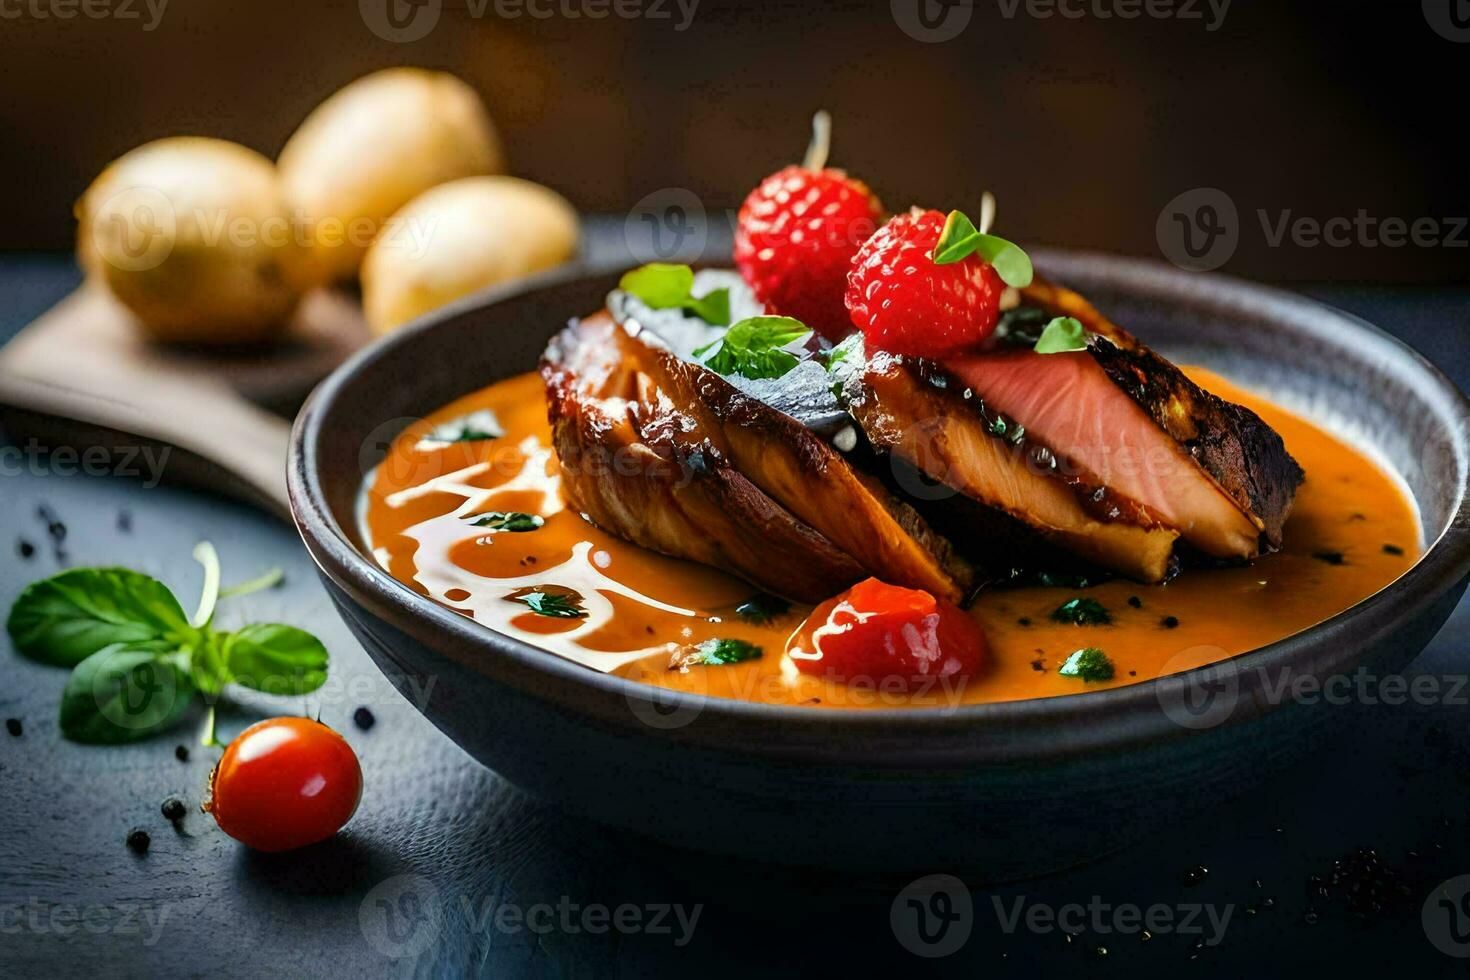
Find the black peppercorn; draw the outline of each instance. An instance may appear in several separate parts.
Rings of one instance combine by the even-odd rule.
[[[184,803],[176,797],[171,796],[164,799],[161,805],[162,815],[171,822],[177,822],[183,819],[187,811]]]
[[[1140,597],[1136,596],[1130,596],[1127,600],[1127,604],[1134,609],[1141,608],[1142,604]]]
[[[134,828],[127,834],[126,844],[130,849],[139,854],[145,854],[148,850],[151,843],[150,835],[145,831],[139,828]]]
[[[365,731],[370,729],[374,726],[376,719],[370,709],[365,706],[360,706],[353,713],[353,720],[357,727]]]
[[[175,747],[174,754],[177,760],[183,762],[187,762],[190,757],[189,749],[185,745],[181,744]]]
[[[22,538],[17,540],[16,550],[19,557],[28,560],[34,556],[36,550],[34,545],[29,541]]]
[[[7,718],[5,722],[6,729],[11,736],[20,737],[23,733],[23,728],[21,720],[17,718]]]
[[[1170,615],[1162,618],[1160,622],[1163,627],[1167,629],[1171,629],[1175,628],[1179,625],[1179,621],[1177,617]]]

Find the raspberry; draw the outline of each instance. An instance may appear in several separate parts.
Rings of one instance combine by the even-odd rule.
[[[792,317],[834,341],[853,331],[842,299],[850,262],[860,246],[876,229],[884,214],[877,198],[864,184],[833,168],[814,170],[791,165],[765,179],[746,199],[739,213],[734,252],[736,266],[757,297],[773,313]]]
[[[922,357],[941,357],[978,344],[991,334],[998,320],[999,304],[1004,285],[993,267],[975,254],[951,264],[937,265],[930,258],[946,221],[944,213],[917,209],[893,219],[863,244],[853,259],[847,279],[845,302],[853,323],[862,331],[868,347]]]

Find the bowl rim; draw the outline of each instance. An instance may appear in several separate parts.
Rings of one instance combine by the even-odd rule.
[[[1453,515],[1413,566],[1377,592],[1321,622],[1275,642],[1202,667],[1103,690],[1020,700],[982,703],[814,710],[660,688],[585,667],[458,614],[401,584],[358,548],[329,507],[318,462],[329,410],[367,367],[396,355],[442,324],[509,299],[614,274],[627,265],[575,263],[505,286],[478,292],[416,319],[357,352],[317,386],[297,416],[291,431],[287,478],[291,514],[311,556],[326,577],[377,616],[410,634],[424,625],[491,654],[473,668],[503,681],[512,668],[561,686],[563,693],[579,688],[627,701],[654,704],[737,725],[779,726],[780,733],[819,736],[834,730],[894,737],[1049,731],[1049,740],[1021,739],[1030,748],[969,746],[963,750],[1010,762],[1038,761],[1122,749],[1198,732],[1171,719],[1163,708],[1162,685],[1235,684],[1238,694],[1261,688],[1249,680],[1280,668],[1326,677],[1351,667],[1359,654],[1426,610],[1470,573],[1470,400],[1428,359],[1401,340],[1354,315],[1279,288],[1215,273],[1191,273],[1152,260],[1075,250],[1034,249],[1037,265],[1052,270],[1085,269],[1123,291],[1135,285],[1155,294],[1187,290],[1193,296],[1263,304],[1271,313],[1333,314],[1386,354],[1416,367],[1452,410],[1455,431],[1450,434],[1461,478]],[[1291,698],[1237,697],[1232,714],[1211,728],[1233,726],[1291,704]],[[522,692],[564,703],[540,683]],[[739,749],[770,755],[772,738]],[[631,712],[624,712],[630,724],[645,728]],[[687,728],[663,733],[691,736]]]

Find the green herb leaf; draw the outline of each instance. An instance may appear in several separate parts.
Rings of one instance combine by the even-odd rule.
[[[579,596],[545,592],[540,590],[507,597],[510,599],[524,604],[537,614],[553,618],[585,618],[588,613],[579,606],[581,601]]]
[[[1064,603],[1050,614],[1050,618],[1057,622],[1078,625],[1106,625],[1113,621],[1107,609],[1095,599],[1087,598],[1074,598]]]
[[[185,656],[163,641],[136,644],[116,643],[105,647],[83,660],[72,672],[62,696],[58,721],[63,735],[74,741],[98,744],[116,744],[140,738],[174,727],[189,707],[194,691]]]
[[[1086,647],[1073,652],[1059,668],[1059,675],[1078,678],[1085,682],[1110,680],[1114,677],[1115,671],[1113,663],[1101,649],[1094,647]]]
[[[277,695],[300,695],[317,689],[326,681],[329,658],[327,650],[319,639],[306,631],[284,624],[253,624],[221,637],[222,648],[231,680],[251,689]]]
[[[651,263],[629,271],[620,278],[619,288],[637,297],[652,308],[662,309],[680,306],[690,295],[694,281],[694,272],[689,265],[665,263]]]
[[[993,335],[996,343],[1002,346],[1032,349],[1040,337],[1041,333],[1052,318],[1049,313],[1035,306],[1017,306],[1001,313]]]
[[[30,584],[15,600],[6,627],[18,651],[27,657],[60,666],[74,666],[109,645],[165,640],[176,646],[191,644],[196,635],[179,603],[167,587],[147,575],[122,568],[76,568]]]
[[[695,350],[694,356],[701,359],[706,366],[722,375],[739,375],[751,379],[782,377],[800,362],[796,356],[782,348],[810,334],[810,330],[794,318],[779,316],[758,316],[742,320],[731,326],[720,340]]]
[[[789,613],[791,605],[788,601],[778,596],[767,593],[760,593],[737,605],[735,611],[737,615],[748,622],[759,624],[766,624]]]
[[[723,326],[730,323],[730,315],[729,289],[724,287],[713,290],[702,297],[692,297],[681,305],[685,309],[712,326]]]
[[[981,233],[963,212],[955,210],[949,213],[939,239],[931,255],[932,262],[937,265],[957,263],[972,255],[976,255],[994,267],[997,274],[1006,285],[1018,288],[1029,286],[1034,278],[1034,270],[1028,255],[1018,245],[994,235]]]
[[[956,263],[974,253],[980,233],[972,221],[960,210],[953,210],[949,213],[931,256],[933,263],[939,265]]]
[[[223,648],[224,634],[211,630],[205,630],[188,652],[188,664],[194,684],[200,692],[211,698],[216,697],[231,679]]]
[[[824,354],[829,373],[835,372],[838,368],[849,360],[856,357],[863,341],[862,333],[852,333]]]
[[[543,526],[545,522],[541,516],[520,512],[509,512],[492,511],[469,518],[471,526],[488,528],[492,530],[515,532],[526,532],[533,531]]]
[[[716,289],[700,297],[693,297],[694,271],[687,265],[663,263],[652,263],[625,273],[620,279],[619,288],[641,300],[653,309],[682,308],[712,325],[723,326],[730,322],[729,292],[727,288]]]
[[[504,431],[495,413],[488,409],[481,409],[434,427],[423,441],[430,443],[448,443],[486,441],[500,438],[504,435]]]
[[[976,246],[975,253],[992,265],[1001,280],[1008,286],[1019,289],[1030,286],[1034,277],[1033,265],[1027,254],[1018,246],[1005,239],[990,235],[980,235]]]
[[[1085,350],[1088,344],[1086,331],[1081,322],[1071,317],[1058,317],[1051,320],[1042,331],[1035,345],[1035,352],[1042,354],[1047,354]]]
[[[706,640],[698,644],[682,648],[671,657],[669,666],[671,670],[686,670],[691,666],[704,665],[708,666],[732,664],[760,658],[764,654],[761,648],[745,641],[736,639],[721,638]]]

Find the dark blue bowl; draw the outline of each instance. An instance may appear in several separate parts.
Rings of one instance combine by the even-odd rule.
[[[949,708],[813,711],[668,692],[590,670],[496,632],[435,604],[392,579],[367,554],[354,516],[360,484],[398,430],[450,400],[533,367],[547,339],[571,317],[599,308],[618,274],[572,270],[462,301],[385,337],[344,365],[318,388],[296,420],[288,464],[293,517],[340,613],[388,677],[456,744],[524,789],[593,820],[619,825],[682,847],[786,863],[854,870],[964,869],[995,881],[1068,866],[1124,845],[1156,826],[1239,790],[1318,745],[1352,714],[1321,699],[1294,704],[1278,695],[1280,679],[1397,672],[1423,648],[1453,610],[1470,574],[1466,489],[1470,465],[1470,410],[1456,387],[1418,353],[1361,320],[1279,290],[1117,257],[1043,251],[1037,265],[1173,358],[1211,367],[1349,435],[1401,474],[1420,512],[1428,551],[1408,573],[1378,593],[1307,631],[1216,665],[1117,689],[1047,699]]]

